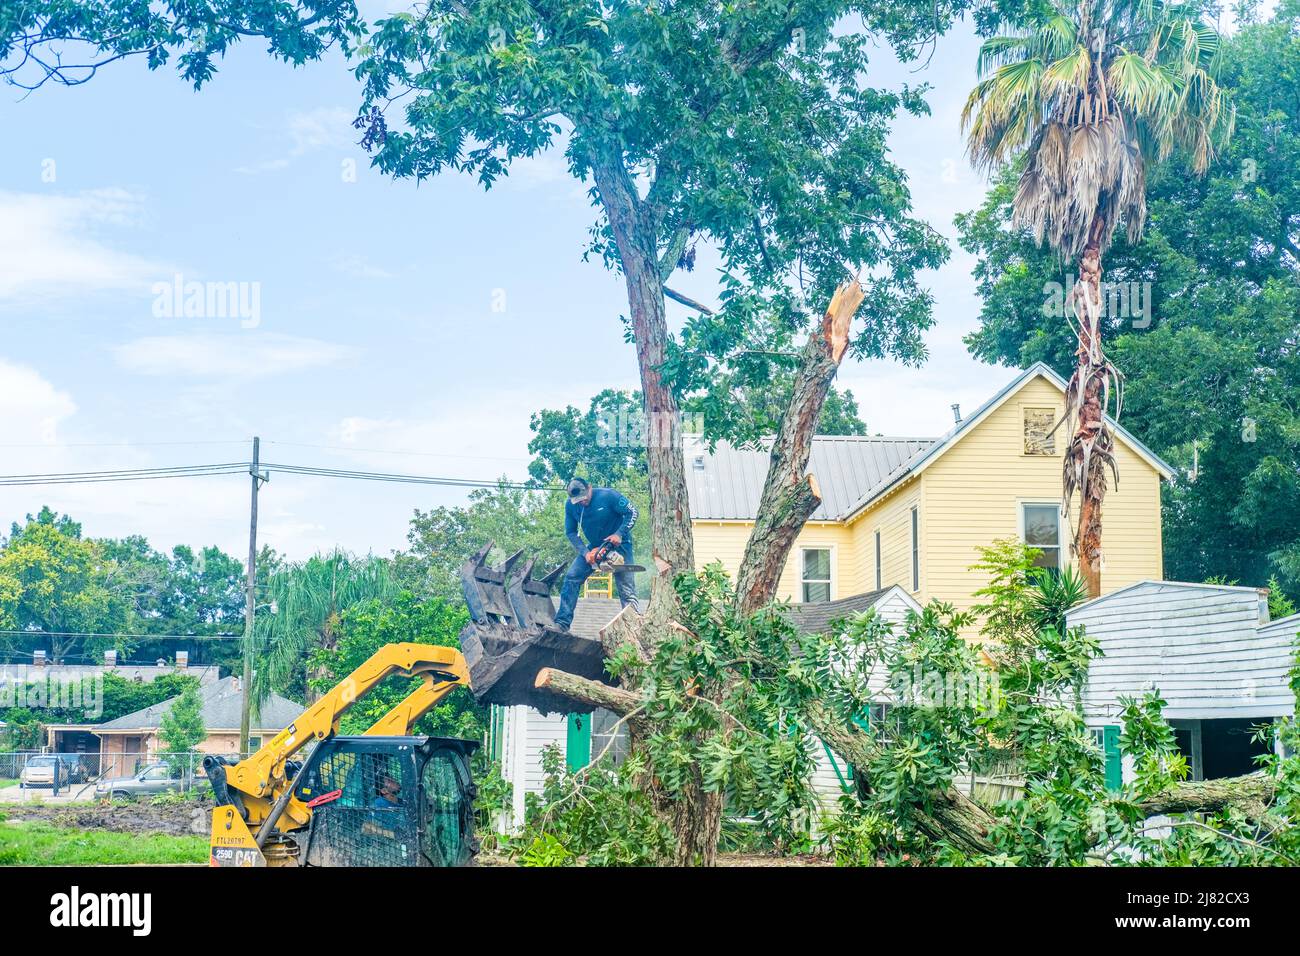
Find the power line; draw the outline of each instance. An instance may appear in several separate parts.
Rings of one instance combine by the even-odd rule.
[[[107,632],[62,632],[19,630],[0,630],[0,636],[11,637],[38,638],[51,637],[81,639],[124,639],[144,641],[165,640],[190,640],[197,641],[220,640],[243,640],[244,634],[187,635],[167,634],[134,634]]]
[[[215,464],[136,469],[14,475],[0,476],[0,486],[17,486],[94,483],[116,481],[128,481],[180,477],[199,477],[248,473],[252,466],[250,462],[228,462]],[[496,479],[488,480],[341,469],[282,463],[262,463],[259,468],[286,474],[470,488],[503,488],[530,491],[559,490],[559,486],[541,485],[535,483]]]

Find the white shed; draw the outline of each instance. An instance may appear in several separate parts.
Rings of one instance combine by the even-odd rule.
[[[626,735],[615,714],[600,709],[589,715],[544,714],[524,706],[492,707],[490,737],[490,754],[500,761],[504,779],[513,785],[512,819],[501,821],[504,827],[521,826],[524,817],[526,793],[539,793],[544,786],[543,749],[555,745],[570,769],[580,769],[608,748],[617,761],[625,751]],[[900,622],[909,610],[920,611],[918,603],[899,586],[824,603],[790,605],[791,621],[801,632],[817,633],[836,620],[874,608],[883,619],[892,623]],[[851,769],[819,741],[813,741],[816,765],[811,780],[827,809],[833,809],[840,794],[851,785]],[[579,599],[571,631],[595,639],[603,627],[621,610],[618,600],[591,597]]]
[[[1092,662],[1083,696],[1084,716],[1108,758],[1108,782],[1115,787],[1131,772],[1119,751],[1121,698],[1136,698],[1157,689],[1167,703],[1165,713],[1190,764],[1193,779],[1221,778],[1250,772],[1262,746],[1251,740],[1257,725],[1294,714],[1294,696],[1287,683],[1294,658],[1300,616],[1269,623],[1266,594],[1254,588],[1146,580],[1078,606],[1067,614],[1068,627],[1083,626],[1100,644],[1102,656]]]

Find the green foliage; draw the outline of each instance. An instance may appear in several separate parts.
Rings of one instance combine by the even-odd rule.
[[[466,559],[489,541],[496,541],[499,549],[489,559],[496,562],[518,549],[537,557],[538,568],[571,562],[573,552],[564,536],[564,495],[560,492],[527,491],[502,485],[494,489],[476,489],[469,494],[469,504],[461,507],[440,507],[427,512],[416,509],[408,534],[409,548],[395,559],[395,573],[401,586],[422,597],[439,597],[453,603],[461,600],[459,569]]]
[[[102,544],[81,537],[81,526],[46,509],[20,528],[16,525],[0,553],[0,627],[43,632],[39,638],[0,637],[0,648],[25,650],[45,649],[56,664],[70,657],[94,656],[118,642],[111,638],[81,638],[61,635],[84,633],[111,633],[125,631],[131,618],[131,605],[123,594],[118,566],[106,558]]]
[[[405,642],[458,648],[458,633],[469,618],[462,604],[453,605],[440,598],[421,600],[406,591],[390,599],[369,598],[344,610],[335,622],[333,647],[315,646],[307,660],[307,667],[314,675],[310,687],[318,694],[329,690],[382,647],[390,643]],[[486,714],[464,690],[454,690],[416,723],[413,733],[480,740],[486,728]],[[342,733],[361,734],[420,684],[420,678],[403,679],[393,675],[358,700],[341,720]]]
[[[353,606],[375,599],[387,600],[399,592],[388,561],[370,556],[360,558],[337,550],[332,553],[316,555],[303,562],[283,565],[266,580],[262,598],[270,607],[256,616],[253,650],[257,661],[252,687],[253,711],[275,691],[302,700],[307,688],[311,655],[316,652],[335,649],[340,615]]]
[[[616,768],[606,759],[569,773],[557,748],[549,747],[543,751],[544,786],[541,794],[528,794],[525,829],[510,842],[511,851],[522,864],[530,866],[560,866],[580,864],[599,866],[652,865],[671,858],[673,840],[670,831],[654,813],[650,797],[643,784],[646,766],[643,756],[634,754]]]
[[[0,7],[0,75],[10,84],[29,90],[50,82],[72,86],[90,80],[100,68],[122,58],[139,57],[153,70],[175,59],[177,74],[198,88],[216,73],[216,65],[242,37],[266,37],[269,54],[295,66],[318,58],[336,44],[346,53],[360,34],[362,26],[353,0],[325,0],[301,3],[276,0],[251,4],[241,0],[211,0],[202,4],[162,5],[125,0],[25,0]]]
[[[193,771],[192,761],[185,757],[173,756],[179,754],[190,754],[207,738],[207,731],[202,716],[202,701],[196,686],[188,686],[178,697],[162,718],[159,729],[159,737],[163,744],[162,753],[174,776],[179,776],[183,771]]]

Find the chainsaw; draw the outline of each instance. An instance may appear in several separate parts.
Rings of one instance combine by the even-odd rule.
[[[644,566],[625,564],[623,556],[611,542],[605,541],[600,545],[588,552],[588,559],[595,572],[604,573],[618,573],[643,572],[647,570]]]

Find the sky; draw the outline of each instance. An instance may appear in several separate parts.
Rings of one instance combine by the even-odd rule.
[[[360,95],[340,56],[297,69],[272,61],[256,41],[244,41],[221,63],[218,75],[198,93],[166,68],[150,73],[140,61],[117,62],[81,87],[47,86],[29,95],[0,86],[0,424],[0,475],[246,461],[253,435],[261,436],[263,461],[489,480],[526,477],[529,415],[538,409],[585,405],[602,387],[637,388],[635,357],[618,319],[627,308],[620,277],[581,257],[594,216],[584,186],[569,176],[559,150],[517,164],[491,191],[455,173],[419,185],[373,172],[350,124]],[[916,214],[953,241],[949,263],[926,276],[935,301],[926,365],[914,369],[883,361],[846,362],[837,383],[853,392],[872,434],[938,436],[952,426],[952,403],[971,411],[1013,377],[1014,371],[977,363],[961,341],[978,324],[971,258],[956,245],[952,216],[978,206],[986,185],[964,158],[958,115],[973,78],[978,41],[963,23],[941,40],[927,64],[900,65],[881,47],[866,80],[880,89],[930,83],[931,116],[899,118],[891,139],[893,158],[907,172]],[[222,477],[0,489],[0,531],[45,505],[78,519],[91,536],[145,535],[156,547],[216,544],[236,556],[247,552],[249,478]],[[464,489],[351,481],[274,473],[260,499],[259,540],[294,559],[336,547],[382,555],[404,546],[412,510],[465,503]],[[183,286],[193,281],[230,289],[242,306],[223,315],[186,315]],[[671,284],[701,301],[717,301],[716,272],[701,267]],[[674,328],[688,313],[669,303]]]

